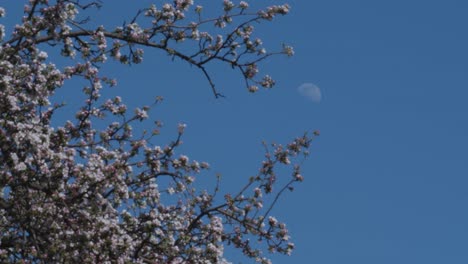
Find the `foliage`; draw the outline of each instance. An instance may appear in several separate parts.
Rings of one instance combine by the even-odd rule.
[[[116,84],[114,80],[99,73],[109,58],[124,64],[137,64],[142,61],[144,48],[158,49],[199,69],[206,78],[215,96],[220,96],[205,66],[217,60],[239,70],[249,91],[256,92],[259,85],[270,89],[275,83],[271,76],[257,77],[257,63],[274,54],[293,55],[292,47],[284,46],[282,51],[267,53],[260,40],[253,38],[253,23],[270,20],[289,11],[289,5],[272,6],[252,13],[244,0],[237,4],[224,0],[220,16],[205,18],[202,6],[195,6],[192,0],[179,0],[139,10],[129,24],[109,29],[102,26],[92,28],[87,12],[100,7],[101,2],[73,0],[31,0],[25,5],[22,23],[14,28],[11,36],[6,37],[4,25],[0,25],[0,145],[0,261],[14,263],[176,263],[224,263],[223,248],[229,245],[241,250],[243,254],[261,263],[269,263],[258,243],[249,243],[252,238],[263,242],[264,247],[273,252],[290,254],[293,247],[284,224],[269,214],[281,194],[303,180],[299,166],[290,163],[306,153],[312,139],[306,134],[285,146],[273,144],[267,148],[265,159],[259,170],[238,193],[221,196],[218,191],[196,190],[194,184],[197,175],[209,167],[207,163],[190,160],[187,156],[175,154],[186,125],[180,123],[176,139],[164,146],[156,146],[151,143],[157,131],[136,136],[132,132],[132,124],[147,119],[149,107],[141,107],[130,113],[120,97],[101,99],[102,88]],[[78,112],[61,126],[54,127],[50,122],[63,105],[52,102],[52,95],[70,79],[84,79],[88,84],[82,89],[87,98]],[[277,186],[275,170],[281,164],[292,167],[291,179],[284,185]],[[52,58],[43,50],[50,47],[61,50],[62,58]],[[176,49],[183,42],[189,44],[193,51],[183,52]],[[52,63],[52,59],[71,63],[61,68]],[[213,37],[204,27],[223,34]],[[0,7],[0,16],[6,16],[6,10]],[[270,196],[269,203],[264,203],[265,196]]]

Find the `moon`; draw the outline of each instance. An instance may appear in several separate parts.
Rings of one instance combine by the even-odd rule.
[[[298,92],[303,96],[315,103],[320,103],[322,99],[322,94],[320,88],[316,85],[312,83],[304,83],[298,87]]]

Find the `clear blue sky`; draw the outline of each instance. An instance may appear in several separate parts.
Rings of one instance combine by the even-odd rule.
[[[210,161],[212,173],[221,172],[225,186],[238,186],[257,170],[262,154],[261,140],[285,142],[307,130],[320,129],[322,135],[312,145],[312,155],[304,165],[305,182],[279,204],[274,214],[287,222],[297,248],[292,257],[273,256],[274,263],[371,264],[441,264],[468,264],[468,5],[467,1],[404,0],[385,1],[363,0],[290,0],[291,13],[272,24],[259,27],[266,46],[272,49],[283,42],[294,45],[296,54],[293,58],[273,58],[262,69],[276,78],[279,84],[273,90],[251,95],[244,88],[238,74],[226,68],[213,67],[214,80],[227,98],[215,100],[203,76],[183,63],[171,63],[168,57],[158,52],[148,52],[143,64],[128,68],[117,66],[109,68],[119,79],[118,92],[134,106],[150,103],[155,94],[165,96],[165,102],[153,112],[152,117],[162,119],[166,124],[163,134],[171,135],[179,121],[188,123],[183,150],[193,158]],[[310,82],[320,87],[323,94],[322,103],[315,103],[302,96],[297,89],[301,84]],[[104,7],[101,20],[117,14],[124,14],[127,9],[117,5]],[[205,5],[218,5],[218,1],[200,1]],[[261,1],[271,5],[277,1]],[[142,6],[152,1],[141,1]]]

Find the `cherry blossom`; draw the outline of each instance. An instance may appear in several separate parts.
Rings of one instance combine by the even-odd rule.
[[[105,76],[99,71],[109,63],[138,64],[143,61],[145,49],[160,49],[173,58],[190,64],[204,76],[215,97],[222,96],[205,65],[218,61],[238,70],[249,92],[256,92],[259,86],[272,89],[276,82],[268,75],[257,77],[262,60],[277,54],[293,55],[293,49],[287,45],[279,52],[266,52],[261,40],[255,37],[254,24],[268,21],[288,13],[290,8],[287,4],[270,6],[258,11],[251,11],[248,2],[220,1],[219,15],[206,16],[204,9],[191,0],[180,0],[155,4],[135,12],[132,22],[111,28],[101,26],[93,27],[88,15],[99,10],[102,1],[30,0],[25,4],[22,22],[11,28],[11,35],[6,36],[4,24],[0,26],[0,262],[6,263],[229,263],[223,252],[228,248],[240,250],[245,256],[261,263],[270,263],[268,252],[290,255],[294,247],[285,224],[270,214],[278,199],[295,184],[304,180],[299,165],[308,152],[312,140],[318,133],[304,135],[285,145],[265,143],[265,158],[259,169],[238,193],[221,194],[218,187],[202,189],[195,185],[197,178],[211,173],[207,162],[199,161],[178,152],[187,126],[182,123],[176,127],[173,142],[155,145],[161,122],[155,122],[151,132],[134,131],[133,125],[150,119],[149,110],[161,103],[162,98],[156,98],[154,105],[129,110],[121,97],[103,98],[103,90],[118,84],[111,76]],[[51,125],[64,105],[54,101],[54,94],[71,79],[81,79],[86,83],[82,90],[86,98],[77,112],[61,125]],[[67,66],[58,66],[52,62],[59,56],[45,51],[58,48]],[[179,49],[180,42],[191,42],[192,50]],[[4,7],[0,7],[0,18],[8,14]],[[290,175],[276,175],[289,169]],[[222,183],[218,176],[216,186]]]

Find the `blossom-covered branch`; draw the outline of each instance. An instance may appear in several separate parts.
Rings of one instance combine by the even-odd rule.
[[[266,148],[265,160],[258,171],[238,193],[219,196],[219,182],[213,192],[196,188],[195,179],[202,173],[208,174],[209,163],[193,160],[177,151],[186,128],[184,124],[178,125],[175,139],[165,145],[154,145],[154,137],[158,135],[161,123],[155,122],[154,127],[135,136],[132,125],[149,119],[148,111],[162,101],[158,96],[153,106],[143,106],[130,112],[119,96],[101,99],[103,88],[116,85],[115,80],[100,73],[109,57],[123,64],[141,63],[145,48],[159,49],[200,69],[208,81],[216,97],[221,96],[206,66],[217,60],[240,71],[250,92],[256,91],[258,85],[271,89],[275,82],[269,75],[257,80],[258,65],[269,56],[282,53],[292,55],[292,48],[285,46],[278,52],[267,52],[262,46],[262,40],[253,37],[253,23],[270,20],[289,11],[289,5],[277,5],[255,12],[249,11],[249,5],[242,0],[237,4],[223,0],[221,15],[206,19],[202,7],[189,0],[180,0],[139,10],[130,22],[112,29],[102,27],[91,28],[86,13],[90,8],[99,8],[102,3],[95,1],[63,0],[30,0],[25,6],[22,23],[14,27],[11,36],[5,37],[5,27],[0,24],[0,189],[0,262],[8,263],[226,263],[223,252],[225,246],[232,246],[260,263],[270,263],[263,250],[289,254],[294,246],[290,241],[286,225],[270,215],[278,199],[295,184],[303,180],[299,165],[308,152],[313,135],[306,134],[285,146],[274,144]],[[60,126],[52,126],[56,113],[62,110],[63,104],[53,102],[53,94],[66,84],[67,80],[80,78],[86,81],[83,91],[86,98],[79,110]],[[59,54],[45,53],[44,47],[60,47],[62,56],[67,58],[68,65],[61,68],[52,63]],[[279,182],[277,172],[280,166],[290,167],[290,175]],[[6,10],[0,7],[0,17],[5,16]],[[189,48],[178,49],[186,41]],[[250,243],[253,238],[264,243]],[[224,34],[211,35],[210,30]]]
[[[95,28],[87,28],[88,19],[78,19],[79,13],[98,4],[94,2],[84,4],[79,1],[66,1],[62,0],[52,5],[45,1],[35,1],[24,8],[28,18],[24,24],[16,27],[13,36],[3,42],[3,48],[11,53],[15,53],[43,43],[50,45],[62,44],[62,55],[72,57],[79,56],[94,63],[105,62],[109,56],[125,64],[142,62],[143,56],[143,50],[139,47],[149,47],[163,50],[171,56],[182,60],[200,69],[208,80],[215,96],[221,96],[205,67],[207,63],[217,60],[225,63],[241,72],[250,92],[258,91],[257,85],[270,88],[276,83],[267,75],[260,79],[256,79],[258,63],[269,56],[282,53],[292,57],[294,52],[290,46],[284,46],[279,52],[268,52],[263,48],[261,39],[253,37],[254,23],[271,20],[278,15],[286,15],[289,11],[288,4],[275,6],[256,12],[248,12],[248,4],[242,1],[239,5],[235,5],[230,1],[223,1],[223,14],[216,18],[203,18],[202,6],[197,6],[191,10],[194,1],[176,1],[172,4],[167,3],[158,8],[154,5],[148,8],[140,10],[130,23],[111,29],[107,29],[102,26]],[[189,42],[193,52],[184,52],[177,50],[176,45],[183,42]],[[228,33],[214,36],[208,31],[203,31],[204,27],[210,30],[210,26],[222,29]],[[185,16],[196,15],[197,19],[188,22]]]

